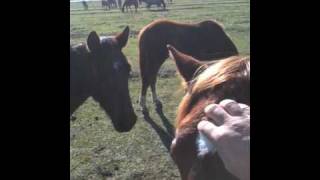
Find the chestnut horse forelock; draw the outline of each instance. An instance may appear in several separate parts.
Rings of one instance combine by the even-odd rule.
[[[199,122],[204,115],[203,110],[205,106],[211,103],[218,103],[222,100],[226,98],[233,99],[241,103],[245,103],[250,105],[250,57],[233,56],[226,59],[220,60],[214,64],[209,66],[205,65],[206,69],[190,82],[189,83],[187,94],[183,98],[178,108],[176,122],[176,126],[177,130],[178,130],[187,126],[193,126]]]

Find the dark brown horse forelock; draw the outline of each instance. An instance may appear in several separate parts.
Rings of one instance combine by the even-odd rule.
[[[116,52],[113,46],[118,46],[119,49],[123,48],[121,47],[120,47],[119,43],[112,38],[108,37],[103,39],[102,38],[101,42],[103,45],[110,46],[109,48],[108,46],[108,50],[111,55],[118,54],[119,57],[115,57],[117,58],[111,60],[110,65],[111,69],[117,71],[124,66],[130,66],[130,65],[125,55],[122,56],[122,53],[120,52]],[[120,57],[121,56],[123,57]]]

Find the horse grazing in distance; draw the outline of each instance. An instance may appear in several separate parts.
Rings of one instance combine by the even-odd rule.
[[[121,10],[122,4],[122,0],[118,0],[117,3],[118,1],[118,6]]]
[[[88,6],[87,2],[83,0],[82,3],[83,6],[85,10],[88,10]]]
[[[138,0],[125,0],[122,7],[122,12],[125,12],[125,8],[126,9],[128,13],[128,7],[131,11],[131,6],[134,5],[135,7],[135,11],[136,13],[139,6],[138,4]]]
[[[224,31],[221,25],[214,21],[205,21],[195,24],[187,24],[179,23],[167,20],[157,20],[143,27],[139,34],[139,63],[142,82],[142,86],[139,101],[141,107],[143,112],[147,112],[146,103],[146,95],[148,87],[151,86],[152,95],[153,101],[157,109],[162,107],[160,100],[157,98],[156,87],[157,74],[161,66],[169,56],[166,46],[167,44],[171,44],[181,51],[201,60],[217,59],[239,54],[235,45],[230,38]]]
[[[115,0],[102,0],[101,3],[101,4],[103,8],[106,7],[104,8],[111,10],[109,9],[116,8],[117,8],[117,4]]]
[[[106,8],[106,10],[109,9],[110,10],[111,9],[111,5],[109,4],[108,0],[102,0],[101,2],[102,8]]]
[[[125,27],[124,31],[115,36],[100,38],[96,32],[92,30],[87,39],[87,43],[80,44],[75,46],[70,46],[70,117],[78,107],[85,102],[88,97],[92,97],[109,116],[115,129],[120,132],[126,132],[132,129],[136,121],[137,117],[132,106],[128,88],[128,80],[131,67],[121,49],[127,44],[129,33],[129,27]]]
[[[166,7],[166,2],[165,4],[164,0],[139,0],[141,5],[142,2],[146,3],[146,7],[149,9],[152,5],[157,5],[157,7],[160,7],[162,4],[163,9],[167,8]]]
[[[111,8],[118,8],[116,0],[108,0],[109,5],[110,3]]]
[[[204,139],[198,134],[197,125],[205,115],[204,108],[209,104],[214,103],[218,103],[224,99],[233,99],[238,102],[250,105],[250,57],[233,56],[228,58],[216,61],[213,65],[205,64],[194,58],[180,52],[170,45],[168,47],[175,61],[178,71],[186,83],[186,93],[179,105],[176,118],[176,130],[175,137],[171,144],[170,153],[180,172],[182,180],[237,180],[225,167],[219,155],[214,151],[208,151],[210,145],[205,148],[199,144]]]

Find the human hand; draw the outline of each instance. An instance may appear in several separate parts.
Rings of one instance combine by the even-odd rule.
[[[204,134],[214,144],[226,168],[230,172],[242,180],[250,180],[250,107],[244,104],[238,103],[232,100],[227,99],[222,101],[218,104],[210,104],[205,108],[205,112],[210,121],[201,121],[198,125],[198,130]]]

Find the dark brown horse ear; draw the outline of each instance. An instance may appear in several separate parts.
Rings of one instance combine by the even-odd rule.
[[[170,55],[175,61],[177,68],[179,72],[186,82],[192,80],[193,75],[198,68],[205,63],[199,61],[192,57],[176,50],[173,46],[169,45],[167,45],[168,51],[169,49]]]
[[[129,35],[129,28],[127,25],[126,28],[122,31],[124,32],[122,32],[116,36],[116,38],[118,42],[120,47],[123,48],[127,43]]]
[[[87,39],[87,44],[90,51],[95,51],[99,50],[101,46],[100,41],[100,39],[98,35],[95,31],[92,31],[89,35]]]

